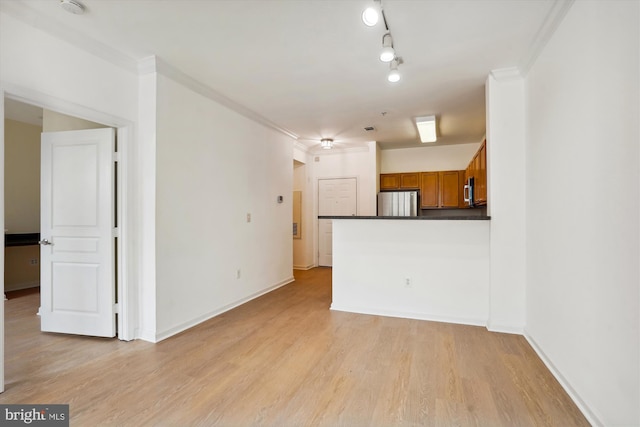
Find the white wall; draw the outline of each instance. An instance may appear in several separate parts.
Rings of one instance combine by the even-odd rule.
[[[157,339],[162,339],[254,297],[292,280],[292,139],[252,121],[160,74],[158,78],[157,104],[156,259]],[[284,196],[284,203],[276,203],[279,195]],[[251,213],[251,223],[245,218]]]
[[[490,313],[487,326],[489,330],[516,333],[522,333],[525,322],[525,264],[526,254],[525,217],[525,114],[524,81],[515,71],[510,74],[506,72],[500,73],[503,77],[498,81],[492,74],[487,80],[486,86],[487,100],[487,162],[488,184],[488,213],[491,217],[491,259]]]
[[[357,177],[357,215],[376,215],[376,180],[376,142],[369,142],[361,148],[345,150],[330,150],[326,153],[313,154],[312,171],[314,182],[315,204],[317,213],[317,195],[318,179]]]
[[[461,170],[465,169],[474,156],[482,141],[481,140],[474,143],[438,146],[429,146],[412,148],[385,150],[381,150],[380,167],[380,173],[411,172],[430,171]]]
[[[485,325],[488,314],[489,270],[489,221],[411,220],[343,219],[333,221],[333,266],[332,309],[345,311],[480,325]],[[405,282],[407,278],[411,280],[409,288]]]
[[[4,133],[5,143],[5,168],[4,172],[5,182],[5,228],[9,234],[24,233],[36,233],[40,231],[40,135],[43,127],[7,119],[4,121],[5,127]]]
[[[527,188],[527,334],[590,415],[592,423],[610,426],[640,426],[639,357],[639,282],[639,208],[638,195],[639,173],[639,42],[640,14],[638,1],[579,1],[574,4],[526,78],[527,110],[526,184]]]

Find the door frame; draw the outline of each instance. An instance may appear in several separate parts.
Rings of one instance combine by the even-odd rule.
[[[116,197],[118,224],[117,254],[115,261],[117,268],[118,316],[117,320],[118,340],[129,341],[135,339],[136,321],[138,313],[136,302],[136,281],[130,280],[129,250],[131,246],[132,233],[129,229],[132,209],[128,206],[130,181],[135,178],[129,176],[128,167],[133,151],[134,125],[131,121],[29,89],[1,82],[0,87],[0,116],[2,120],[0,124],[0,226],[4,229],[4,126],[4,99],[8,98],[18,101],[116,128],[118,173],[116,192]],[[4,302],[0,307],[0,392],[4,391]],[[0,284],[4,292],[4,253],[0,258]]]

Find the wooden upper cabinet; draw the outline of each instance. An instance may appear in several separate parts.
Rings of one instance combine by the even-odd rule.
[[[380,190],[416,190],[420,188],[420,172],[412,172],[408,173],[380,174]]]
[[[400,174],[380,174],[380,190],[395,190],[400,188]]]
[[[417,172],[413,173],[400,173],[400,189],[420,189],[420,173]]]
[[[439,172],[422,172],[420,175],[420,190],[421,208],[439,208]]]
[[[487,179],[486,156],[486,139],[482,144],[479,150],[478,155],[478,179],[476,183],[476,204],[483,205],[487,203]]]
[[[487,205],[487,166],[486,157],[487,153],[486,144],[486,139],[485,139],[474,156],[466,170],[466,176],[465,180],[470,177],[474,177],[474,204],[477,206]]]
[[[459,205],[459,190],[460,188],[459,171],[446,171],[444,172],[439,172],[440,202],[438,207],[449,208],[457,208]]]

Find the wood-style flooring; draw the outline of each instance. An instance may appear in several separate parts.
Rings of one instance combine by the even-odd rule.
[[[487,332],[486,328],[329,311],[331,296],[331,269],[295,271],[297,281],[157,344],[39,333],[38,293],[6,300],[6,392],[0,395],[0,403],[70,404],[71,426],[317,426],[586,426],[590,425],[522,336]]]

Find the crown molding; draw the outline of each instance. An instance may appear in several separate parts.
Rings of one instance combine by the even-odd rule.
[[[509,67],[507,68],[503,68],[491,70],[490,74],[495,80],[503,82],[515,80],[520,79],[523,77],[519,68],[517,67]]]
[[[138,65],[136,60],[109,46],[92,38],[78,32],[49,17],[47,17],[20,2],[7,1],[2,3],[2,7],[1,11],[21,21],[26,24],[42,31],[52,36],[64,41],[108,62],[133,73],[137,73]]]
[[[293,145],[293,149],[297,149],[305,153],[310,153],[310,147],[302,143],[298,140],[296,140]]]
[[[158,57],[155,57],[155,68],[158,73],[177,82],[199,94],[224,106],[249,119],[281,133],[295,140],[299,138],[296,134],[283,127],[280,126],[252,110],[227,97],[201,82],[188,75],[172,65]],[[150,61],[148,57],[144,61]]]
[[[537,33],[532,43],[524,56],[521,60],[518,67],[523,77],[526,76],[542,51],[559,26],[573,4],[575,0],[556,0],[553,5]]]
[[[149,56],[138,61],[137,66],[137,71],[138,75],[143,75],[155,73],[157,72],[157,63],[156,56]]]
[[[298,136],[284,127],[280,126],[252,110],[238,103],[191,77],[177,68],[154,56],[148,57],[138,61],[107,45],[69,28],[59,22],[47,17],[19,2],[3,2],[1,11],[23,22],[28,25],[43,31],[80,49],[128,71],[139,75],[143,75],[157,72],[226,107],[254,121],[296,140]]]

